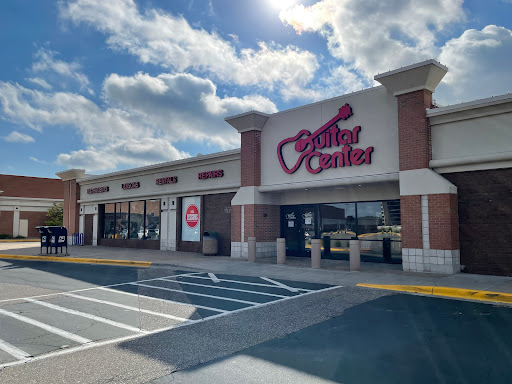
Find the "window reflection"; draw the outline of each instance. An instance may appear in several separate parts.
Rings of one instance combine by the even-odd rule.
[[[144,235],[144,209],[145,201],[136,201],[134,202],[130,202],[130,228],[129,239],[142,239]]]
[[[115,234],[115,204],[105,204],[104,217],[104,229],[103,238],[113,238]]]
[[[160,231],[160,200],[146,200],[146,239],[151,240],[159,240]]]
[[[128,239],[128,202],[122,203],[116,203],[116,233],[115,238],[122,239]]]

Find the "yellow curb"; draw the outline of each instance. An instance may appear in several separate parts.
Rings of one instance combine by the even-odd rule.
[[[0,259],[16,259],[23,260],[46,261],[60,262],[75,263],[89,263],[111,265],[138,266],[136,267],[150,267],[153,262],[141,261],[120,260],[104,259],[80,258],[66,257],[44,256],[15,255],[4,254],[0,254]]]
[[[40,242],[40,240],[38,239],[0,239],[0,243],[3,242]]]
[[[409,292],[428,295],[450,297],[467,299],[479,301],[486,301],[510,304],[512,304],[512,294],[508,293],[466,289],[446,287],[428,286],[395,285],[362,284],[357,284],[357,286],[364,287],[388,290],[404,292]]]

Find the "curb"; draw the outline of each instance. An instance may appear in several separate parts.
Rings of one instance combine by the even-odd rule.
[[[0,259],[14,259],[21,260],[44,261],[73,263],[101,264],[108,265],[130,266],[143,267],[150,267],[153,262],[143,261],[117,260],[107,259],[78,258],[68,257],[46,256],[13,255],[5,254],[0,254]]]
[[[405,292],[416,293],[424,295],[428,295],[446,297],[459,298],[480,301],[495,302],[499,303],[512,304],[512,294],[508,293],[477,290],[447,287],[429,286],[397,285],[360,284],[356,284],[357,286],[371,288],[389,290],[401,292]]]

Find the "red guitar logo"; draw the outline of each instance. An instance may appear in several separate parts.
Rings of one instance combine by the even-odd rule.
[[[348,144],[358,143],[358,135],[361,130],[361,126],[356,126],[351,130],[343,129],[341,131],[336,123],[341,120],[346,120],[353,115],[352,109],[348,103],[339,108],[338,114],[317,130],[313,134],[307,130],[301,130],[298,134],[293,137],[282,140],[277,147],[277,154],[281,167],[286,173],[291,174],[297,171],[305,160],[307,171],[315,174],[320,172],[324,169],[354,165],[358,165],[364,163],[371,164],[371,157],[374,147],[369,147],[364,151],[358,148],[354,149]],[[301,154],[293,167],[289,168],[285,162],[282,152],[284,145],[295,141],[294,149]],[[315,150],[339,145],[344,145],[341,152],[336,152],[332,154],[323,154]],[[315,157],[319,157],[319,165],[316,169],[312,167],[311,160]]]

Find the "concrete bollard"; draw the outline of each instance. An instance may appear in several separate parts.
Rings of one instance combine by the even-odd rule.
[[[286,260],[286,247],[285,238],[277,238],[277,264],[285,264]]]
[[[256,262],[256,238],[254,237],[248,237],[248,261],[251,262]]]
[[[321,240],[319,239],[312,239],[311,242],[311,268],[317,269],[321,268]]]
[[[350,253],[350,271],[360,271],[360,253],[361,249],[360,240],[351,240],[349,241]]]

